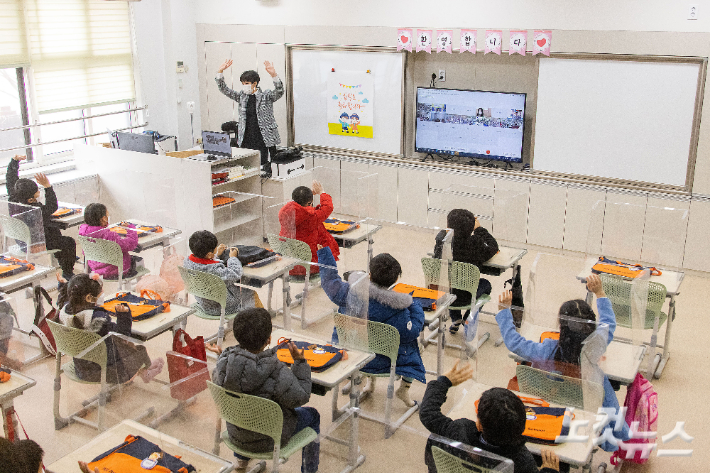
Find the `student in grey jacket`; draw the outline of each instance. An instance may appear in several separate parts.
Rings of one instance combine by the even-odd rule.
[[[237,135],[237,140],[239,147],[257,150],[261,152],[261,164],[264,171],[268,172],[269,154],[272,158],[276,151],[276,145],[281,142],[273,112],[273,103],[284,95],[283,83],[278,77],[272,63],[268,61],[264,63],[266,71],[272,78],[275,89],[262,91],[259,87],[260,77],[255,70],[244,71],[239,78],[243,88],[237,91],[230,89],[226,84],[222,73],[232,65],[232,60],[226,60],[220,67],[215,79],[221,93],[238,103],[239,119]]]
[[[228,252],[225,245],[219,244],[216,236],[208,231],[197,231],[190,236],[189,245],[192,254],[185,258],[183,265],[185,268],[205,272],[216,275],[222,279],[228,287],[226,314],[233,314],[245,308],[258,307],[264,307],[254,291],[243,288],[233,283],[239,283],[243,273],[242,265],[238,258],[238,248],[231,248]],[[221,306],[216,302],[196,297],[197,302],[205,313],[217,316],[221,315]]]
[[[318,411],[311,407],[301,407],[309,401],[311,393],[311,369],[304,357],[303,350],[298,350],[293,342],[289,342],[288,347],[294,360],[291,369],[277,358],[276,352],[278,347],[266,349],[270,343],[272,327],[271,317],[268,311],[262,308],[242,310],[234,319],[233,332],[238,345],[226,348],[222,353],[216,345],[209,345],[208,349],[219,354],[216,367],[212,376],[214,383],[230,391],[257,396],[272,400],[279,404],[283,412],[283,426],[281,442],[282,447],[298,432],[310,426],[319,434],[320,418]],[[273,440],[260,434],[242,429],[228,423],[227,427],[230,438],[236,445],[245,449],[258,452],[267,452],[273,449]],[[319,437],[303,449],[301,473],[317,473],[319,462]],[[239,460],[237,468],[246,468],[249,459],[239,455],[235,455]]]

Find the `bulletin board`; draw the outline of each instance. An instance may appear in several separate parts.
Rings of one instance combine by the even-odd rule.
[[[403,151],[403,119],[405,54],[392,48],[367,48],[346,50],[342,48],[318,48],[293,46],[289,48],[290,105],[289,124],[294,145],[309,145],[392,155],[401,155]]]

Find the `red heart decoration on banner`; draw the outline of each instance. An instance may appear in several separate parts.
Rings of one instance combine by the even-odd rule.
[[[406,44],[409,40],[409,38],[408,37],[403,35],[403,36],[400,37],[401,43]]]
[[[546,43],[546,38],[542,38],[537,40],[537,43],[539,47],[544,47]]]

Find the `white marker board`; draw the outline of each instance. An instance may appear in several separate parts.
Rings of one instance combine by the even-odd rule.
[[[619,60],[597,60],[542,58],[539,65],[533,168],[539,170],[680,186],[685,186],[690,153],[698,82],[701,66],[697,63],[659,62],[643,62]]]
[[[295,144],[304,144],[399,155],[402,151],[401,146],[402,128],[402,98],[404,54],[395,52],[374,52],[292,49],[292,79],[294,140]],[[370,70],[374,80],[374,125],[373,138],[359,138],[329,134],[327,114],[328,77],[333,68],[338,72],[364,72]]]

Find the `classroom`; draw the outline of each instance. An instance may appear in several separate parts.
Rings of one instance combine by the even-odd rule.
[[[710,277],[710,105],[705,100],[710,38],[710,1],[641,0],[581,2],[527,0],[423,2],[299,0],[1,0],[0,10],[0,165],[6,170],[0,192],[0,409],[0,472],[252,472],[636,472],[701,471],[710,460],[707,394],[710,366],[703,323]]]

